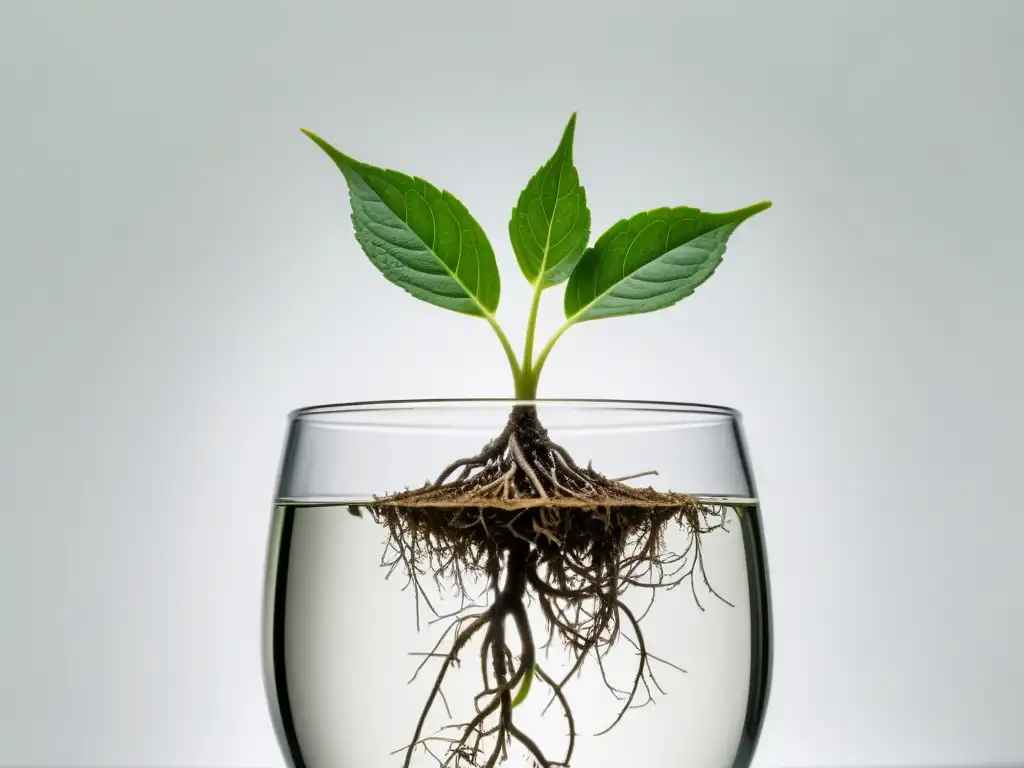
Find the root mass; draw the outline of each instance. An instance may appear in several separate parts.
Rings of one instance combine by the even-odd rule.
[[[409,743],[399,750],[409,768],[416,749],[422,749],[444,767],[491,768],[508,759],[510,745],[517,743],[540,768],[569,768],[578,734],[566,687],[588,659],[594,659],[606,688],[620,703],[617,716],[600,734],[613,729],[629,710],[653,702],[654,690],[662,694],[652,664],[675,665],[652,654],[640,625],[659,590],[672,588],[688,580],[698,605],[697,578],[715,596],[704,569],[701,537],[723,526],[725,508],[685,495],[634,487],[577,464],[567,450],[551,440],[532,406],[515,406],[503,431],[476,455],[452,462],[436,480],[418,488],[378,498],[367,510],[389,532],[382,565],[405,576],[416,597],[417,624],[423,603],[437,620],[451,619],[435,648],[425,656],[416,675],[438,658],[441,663]],[[439,700],[449,709],[442,689],[447,675],[475,640],[479,640],[480,691],[474,701],[475,714],[468,722],[454,723],[431,735],[425,732],[427,719]],[[549,694],[545,711],[556,704],[568,726],[564,744],[550,754],[517,726],[513,713],[527,692],[541,683]],[[603,660],[624,639],[638,656],[635,674],[625,689],[610,684]],[[438,617],[422,584],[431,577],[440,588],[454,589],[463,607],[451,615]],[[569,652],[572,666],[557,680],[543,670],[537,654],[557,643]],[[683,552],[667,552],[664,533],[671,524],[681,526],[688,535]],[[538,646],[526,609],[535,601],[545,624],[546,641]],[[639,616],[622,599],[630,589],[645,593],[646,608]],[[485,580],[490,603],[482,610],[469,590],[476,579]],[[438,651],[449,640],[448,651]]]

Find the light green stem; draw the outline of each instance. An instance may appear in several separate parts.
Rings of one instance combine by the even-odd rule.
[[[519,382],[522,377],[522,373],[519,362],[516,357],[512,346],[507,337],[494,316],[489,313],[485,313],[484,316],[495,332],[508,359],[516,385],[517,397],[518,393]]]
[[[554,334],[542,350],[536,361],[530,365],[529,370],[535,397],[537,384],[541,371],[552,349],[560,337],[574,324],[574,319],[569,319]]]
[[[544,286],[539,277],[535,288],[531,305],[527,326],[525,346],[523,356],[523,362],[525,370],[529,371],[531,367],[531,362],[533,358],[533,349],[535,337],[537,316],[538,316],[540,302]]]
[[[521,400],[532,400],[536,398],[539,377],[547,358],[558,339],[575,323],[575,318],[569,319],[561,326],[547,343],[535,360],[533,358],[538,314],[543,291],[545,286],[539,278],[534,287],[534,292],[528,317],[522,364],[518,361],[507,337],[494,317],[489,314],[484,314],[497,335],[508,358],[513,374],[515,398]]]
[[[532,363],[537,319],[541,297],[544,287],[542,280],[539,276],[534,291],[534,292],[528,317],[521,375],[516,380],[516,398],[521,399],[532,399],[536,398],[537,377],[534,373]]]

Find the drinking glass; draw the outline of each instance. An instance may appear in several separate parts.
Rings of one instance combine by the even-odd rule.
[[[711,768],[750,765],[768,702],[772,653],[771,612],[761,513],[738,412],[726,407],[660,402],[489,399],[350,403],[304,408],[290,414],[270,526],[263,623],[264,683],[282,753],[294,768],[425,768],[431,766],[627,766]],[[629,583],[609,607],[615,639],[598,654],[591,648],[575,671],[581,650],[550,636],[541,592],[526,590],[525,606],[536,647],[535,662],[507,694],[499,691],[492,662],[516,669],[527,646],[512,640],[499,662],[488,625],[481,626],[453,655],[451,646],[498,600],[488,578],[472,573],[419,566],[418,579],[410,579],[410,556],[373,509],[383,496],[435,483],[439,472],[456,459],[473,456],[503,431],[513,407],[531,406],[550,436],[575,462],[633,487],[691,497],[709,516],[695,529],[682,517],[666,527],[659,551],[673,555],[671,578],[662,570],[660,588]],[[536,749],[498,725],[507,705],[509,721]],[[497,702],[485,727],[469,727],[490,702]],[[585,612],[559,619],[571,629],[589,621]],[[447,526],[449,510],[437,508],[431,521]],[[516,635],[511,619],[504,634]]]

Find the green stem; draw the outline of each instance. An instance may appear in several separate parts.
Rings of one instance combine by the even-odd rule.
[[[535,395],[538,380],[542,369],[550,352],[560,337],[574,324],[574,319],[569,319],[554,334],[542,350],[536,361],[530,364],[528,369],[532,383],[533,390]]]
[[[532,363],[536,324],[542,292],[544,287],[539,277],[535,288],[532,301],[527,325],[525,346],[523,356],[523,362],[525,370],[529,371]]]
[[[494,316],[489,313],[485,313],[484,316],[495,332],[507,357],[516,383],[517,397],[518,397],[519,382],[522,377],[522,373],[519,362],[516,357],[510,342]]]
[[[523,371],[520,376],[515,379],[515,398],[518,400],[531,400],[535,399],[537,390],[537,379],[531,372]]]
[[[537,376],[533,371],[532,362],[538,312],[544,285],[542,280],[539,276],[535,286],[527,323],[526,335],[523,356],[523,367],[521,373],[516,380],[516,398],[521,399],[532,399],[536,398],[537,382]]]

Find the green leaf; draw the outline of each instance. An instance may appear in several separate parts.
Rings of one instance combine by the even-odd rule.
[[[573,145],[576,117],[574,112],[563,133],[560,143],[552,156],[531,179],[520,195],[509,224],[510,239],[518,262],[526,278],[535,285],[540,280],[544,288],[556,285],[567,279],[582,255],[589,241],[591,221],[584,188],[580,185],[577,171],[573,164]]]
[[[500,278],[493,250],[483,230],[459,200],[449,193],[438,189],[422,179],[365,164],[346,156],[317,135],[303,129],[304,133],[328,155],[342,172],[348,184],[355,237],[370,260],[386,278],[417,298],[443,308],[469,315],[488,316],[496,312],[500,294]]]
[[[585,253],[570,276],[566,289],[564,306],[568,324],[601,318],[650,312],[671,306],[693,293],[696,288],[711,276],[722,260],[728,238],[743,221],[770,207],[771,202],[762,202],[743,209],[725,213],[711,213],[684,207],[655,209],[618,222],[600,237],[592,248]]]

